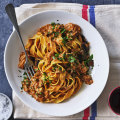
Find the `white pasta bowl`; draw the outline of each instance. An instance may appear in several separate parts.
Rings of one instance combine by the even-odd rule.
[[[56,116],[65,116],[74,114],[82,111],[92,104],[99,96],[102,92],[106,84],[108,76],[109,70],[109,59],[107,50],[104,42],[101,36],[98,32],[93,26],[83,19],[77,15],[62,11],[45,11],[47,12],[42,12],[37,14],[30,17],[20,24],[20,28],[21,34],[25,44],[26,44],[28,38],[33,36],[36,33],[37,29],[44,25],[48,24],[52,22],[58,22],[62,24],[71,23],[77,24],[81,27],[83,34],[87,40],[88,41],[90,42],[90,53],[93,54],[94,58],[94,67],[92,73],[92,77],[94,81],[94,83],[90,85],[83,85],[82,87],[77,94],[66,101],[58,104],[50,103],[51,104],[42,103],[38,102],[28,94],[24,92],[21,93],[21,84],[22,78],[18,77],[21,73],[19,73],[18,68],[19,56],[20,54],[23,50],[21,43],[17,35],[16,31],[13,31],[7,42],[4,55],[4,64],[6,75],[10,85],[15,92],[18,97],[28,106],[37,111],[42,113],[51,115]]]

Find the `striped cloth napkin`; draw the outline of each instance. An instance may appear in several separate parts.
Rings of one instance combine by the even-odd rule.
[[[57,117],[51,116],[36,112],[22,103],[17,97],[13,91],[13,93],[14,113],[14,118],[18,118],[29,119],[27,118],[36,119],[61,119],[59,120],[65,119],[69,119],[77,120],[75,119],[84,120],[120,120],[120,117],[113,113],[110,109],[108,105],[108,96],[111,90],[116,87],[120,84],[120,34],[120,5],[105,5],[91,6],[78,4],[68,3],[45,3],[43,4],[25,4],[17,8],[16,7],[16,12],[18,20],[19,24],[20,23],[27,18],[32,15],[46,10],[63,10],[74,13],[80,16],[91,23],[99,31],[103,38],[107,47],[109,54],[111,63],[109,78],[106,86],[104,90],[100,96],[97,101],[96,101],[89,107],[83,111],[77,114],[65,117]]]

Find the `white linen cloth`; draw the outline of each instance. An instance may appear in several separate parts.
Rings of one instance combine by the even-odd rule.
[[[108,105],[108,96],[111,90],[116,87],[120,85],[120,5],[96,5],[94,11],[95,9],[95,22],[97,30],[99,31],[103,38],[107,47],[109,53],[111,65],[110,63],[110,72],[107,84],[104,90],[100,96],[97,101],[97,113],[96,120],[120,120],[120,117],[113,113],[110,109]],[[82,11],[83,5],[79,4],[67,3],[46,3],[42,4],[38,3],[40,4],[24,4],[19,7],[16,8],[16,12],[18,21],[18,23],[20,23],[24,20],[30,16],[39,12],[45,11],[48,10],[63,10],[74,13],[80,16],[82,15]],[[62,119],[70,119],[74,120],[78,119],[81,120],[84,115],[84,112],[81,112],[77,114],[71,116],[63,117],[56,117],[47,115],[40,113],[37,112],[28,107],[23,103],[19,99],[15,94],[13,91],[14,114],[14,118],[18,118],[29,119],[27,118],[36,119]],[[88,14],[88,21],[89,19],[89,12]]]

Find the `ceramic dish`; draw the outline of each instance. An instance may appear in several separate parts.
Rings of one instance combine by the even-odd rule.
[[[107,50],[104,42],[101,36],[95,28],[90,24],[86,21],[80,17],[74,14],[62,11],[45,11],[47,12],[42,12],[37,14],[30,17],[20,24],[20,28],[21,34],[25,44],[26,44],[28,38],[35,34],[38,28],[44,25],[48,24],[52,22],[58,22],[62,24],[70,23],[70,22],[78,25],[81,27],[83,34],[87,40],[88,41],[90,42],[90,51],[94,56],[94,68],[92,72],[92,76],[94,81],[94,83],[89,86],[90,85],[83,85],[79,92],[74,96],[67,101],[57,104],[51,103],[53,104],[45,104],[38,102],[25,92],[21,93],[21,88],[20,90],[22,78],[17,77],[21,74],[18,71],[18,66],[19,56],[22,51],[23,51],[22,46],[18,37],[15,31],[13,31],[7,42],[4,55],[4,63],[6,75],[10,85],[17,95],[23,102],[24,103],[33,109],[39,112],[46,114],[57,116],[65,116],[74,114],[82,111],[92,104],[99,96],[103,90],[106,84],[108,76],[109,70],[109,59]]]

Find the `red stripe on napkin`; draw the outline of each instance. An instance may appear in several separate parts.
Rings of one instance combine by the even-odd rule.
[[[82,18],[88,21],[88,14],[87,13],[88,5],[83,5],[82,12]],[[88,118],[90,114],[90,108],[88,106],[88,108],[84,110],[84,115],[83,120],[88,120]]]
[[[88,120],[88,118],[90,114],[89,110],[90,112],[89,106],[88,108],[84,110],[84,115],[83,120]]]
[[[82,18],[83,18],[88,21],[88,17],[87,13],[88,5],[83,5],[82,12]]]

